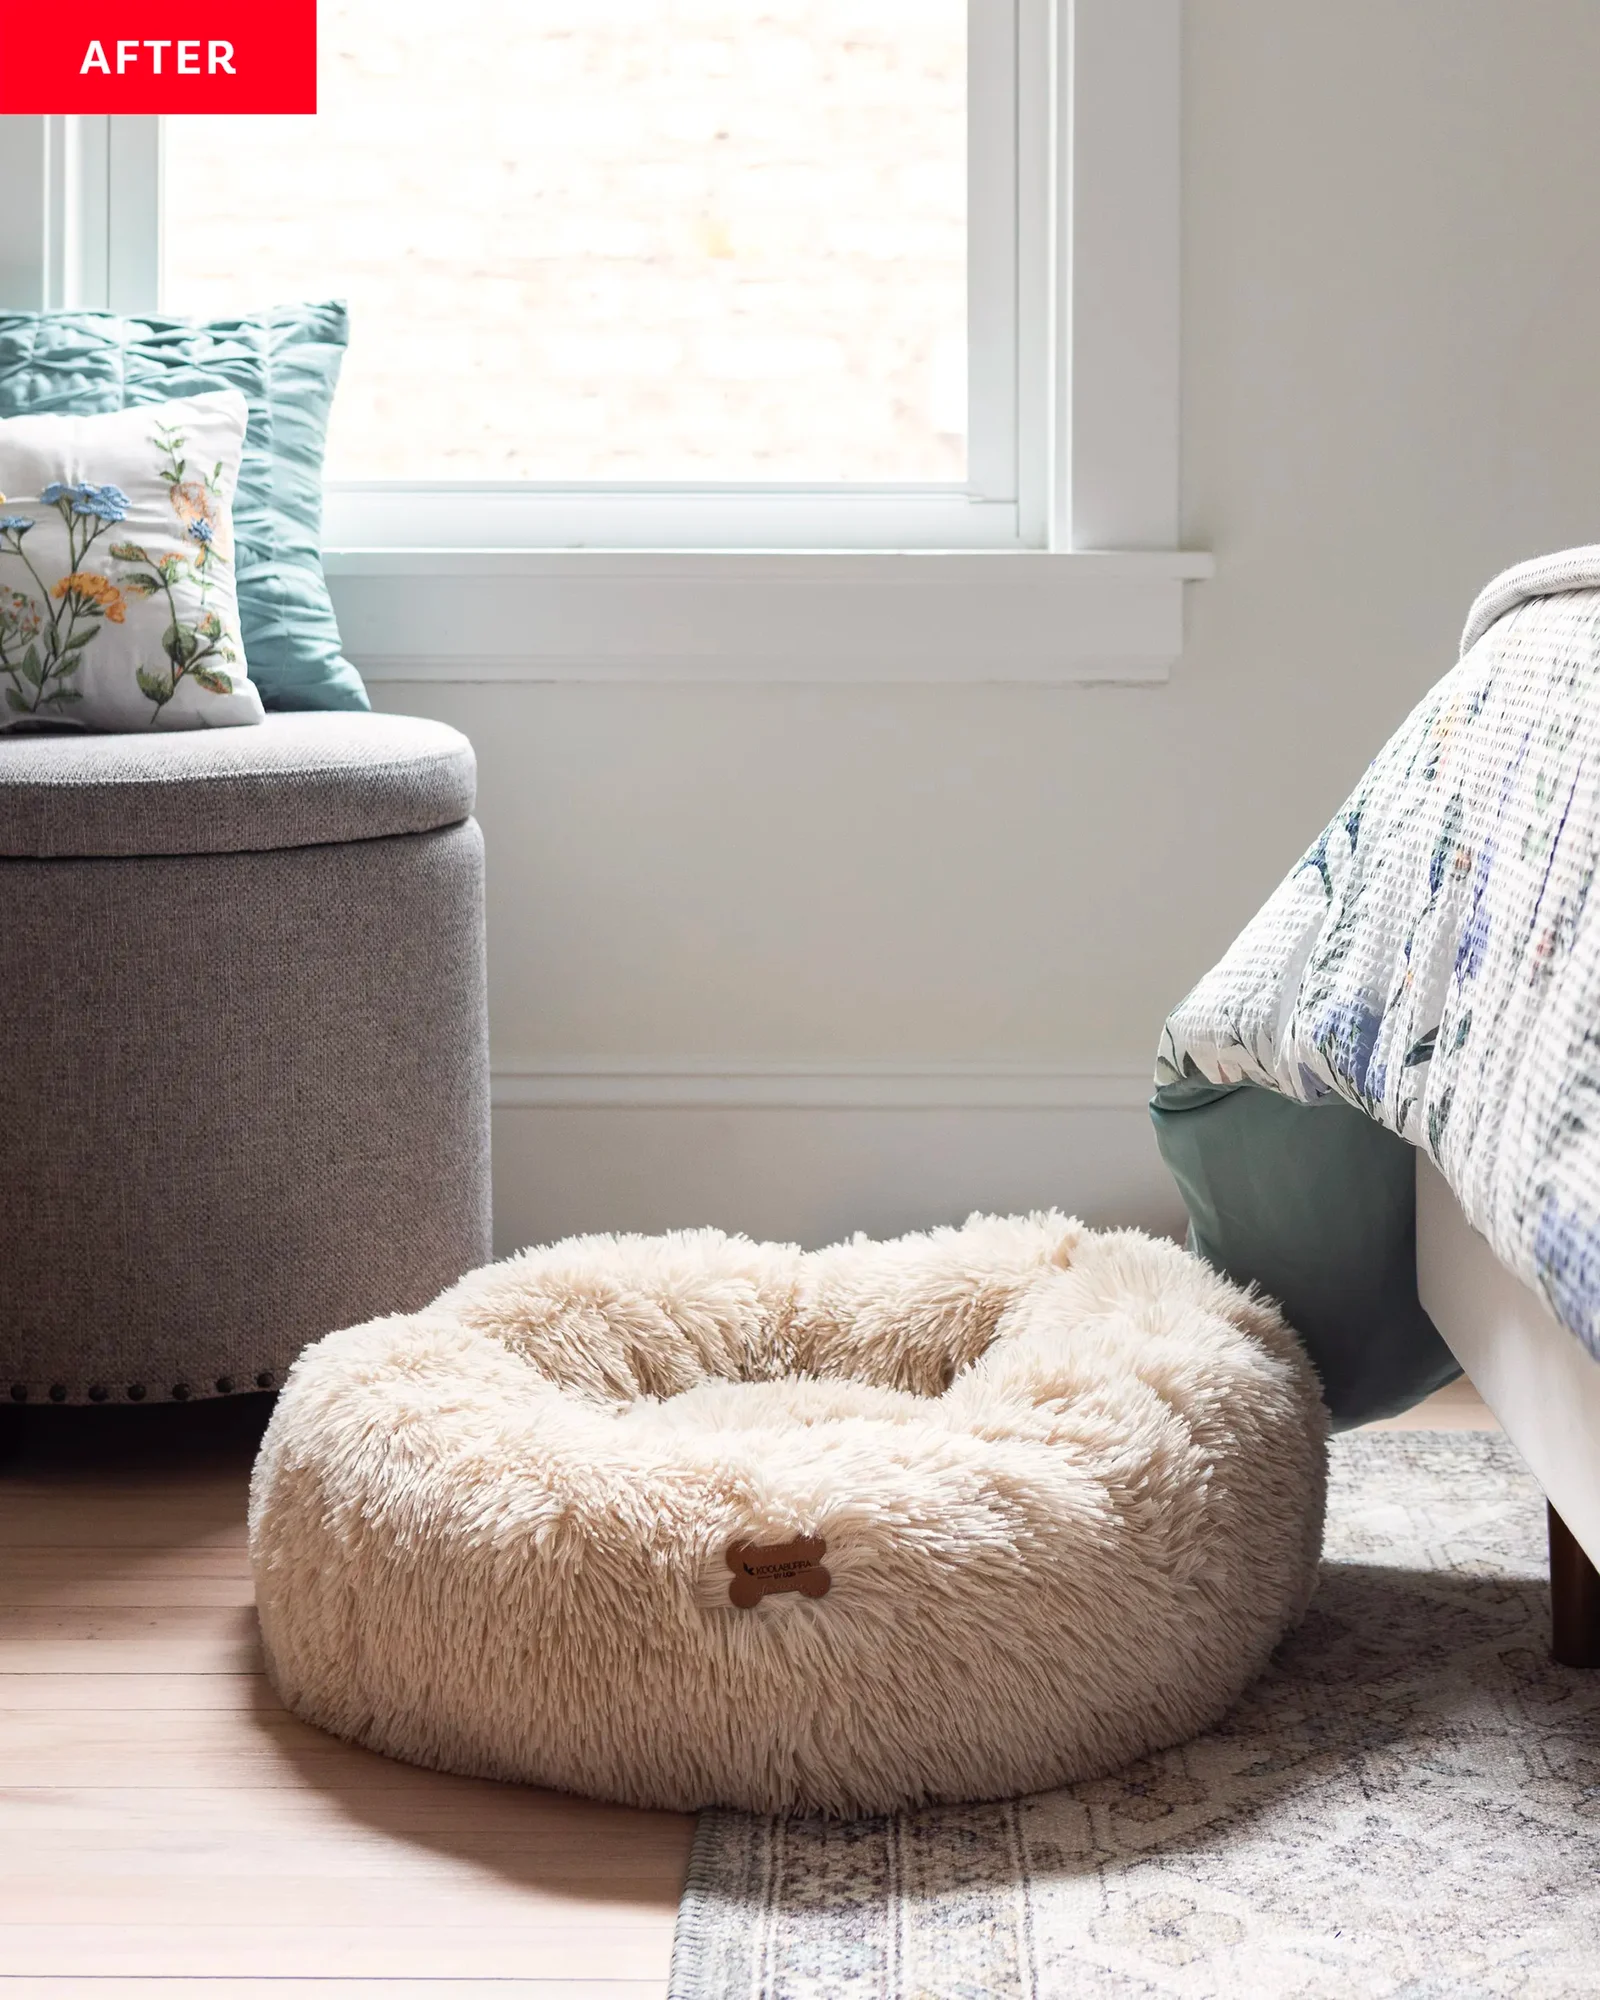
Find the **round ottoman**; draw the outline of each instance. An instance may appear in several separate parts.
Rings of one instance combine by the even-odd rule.
[[[476,1271],[423,1311],[331,1334],[299,1358],[273,1416],[253,1478],[249,1535],[269,1673],[289,1708],[341,1736],[436,1769],[534,1782],[644,1806],[873,1813],[918,1803],[1011,1795],[1105,1772],[1214,1722],[1258,1671],[1310,1595],[1322,1532],[1326,1422],[1313,1372],[1277,1314],[1167,1243],[1044,1214],[811,1252],[704,1233],[575,1239]]]
[[[490,1253],[482,838],[473,820],[474,757],[466,738],[439,723],[362,713],[271,715],[259,726],[151,735],[0,735],[0,1009],[10,1033],[0,1093],[0,1404],[162,1401],[274,1388],[305,1341],[380,1312],[415,1308]]]

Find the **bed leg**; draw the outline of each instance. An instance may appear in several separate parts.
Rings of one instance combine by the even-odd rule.
[[[1552,1655],[1557,1662],[1570,1667],[1589,1668],[1600,1667],[1600,1574],[1553,1506],[1547,1506],[1552,1612]]]

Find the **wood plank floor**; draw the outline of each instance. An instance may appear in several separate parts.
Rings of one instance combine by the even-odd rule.
[[[283,1712],[262,1675],[244,1548],[245,1482],[265,1412],[261,1398],[181,1407],[10,1412],[0,1475],[0,2000],[546,2000],[662,2000],[692,1820],[419,1771],[334,1741]],[[1396,1423],[1430,1427],[1492,1427],[1493,1417],[1459,1384]]]
[[[1455,1430],[1500,1429],[1497,1420],[1465,1377],[1460,1377],[1411,1410],[1397,1417],[1383,1420],[1369,1427],[1376,1430],[1408,1429],[1413,1430]]]
[[[0,1467],[0,2000],[565,2000],[657,2000],[664,1994],[675,1912],[693,1824],[689,1816],[622,1811],[546,1792],[425,1773],[337,1742],[283,1712],[262,1675],[244,1544],[245,1489],[265,1399],[203,1405],[10,1413],[11,1455]]]

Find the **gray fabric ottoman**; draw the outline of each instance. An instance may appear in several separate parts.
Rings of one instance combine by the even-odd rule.
[[[306,1341],[380,1314],[415,1309],[491,1253],[482,839],[472,817],[476,766],[467,740],[442,724],[375,714],[273,714],[259,727],[152,736],[0,735],[0,1371],[0,1402],[177,1401],[274,1387]]]

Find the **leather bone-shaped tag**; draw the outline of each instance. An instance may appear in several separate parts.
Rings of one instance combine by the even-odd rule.
[[[735,1572],[728,1592],[732,1604],[742,1609],[754,1608],[766,1594],[795,1590],[815,1599],[827,1594],[831,1584],[830,1572],[820,1564],[828,1546],[823,1539],[800,1537],[784,1543],[768,1544],[749,1542],[732,1544],[727,1551],[727,1566]]]

